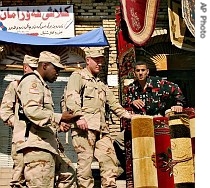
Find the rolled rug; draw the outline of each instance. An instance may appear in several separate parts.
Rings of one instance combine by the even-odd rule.
[[[173,171],[175,187],[178,188],[182,187],[183,188],[193,188],[195,187],[194,166],[193,161],[192,146],[190,128],[190,122],[189,115],[184,112],[180,113],[176,113],[171,111],[166,114],[169,118],[169,123],[171,142],[172,160],[171,165],[173,169]]]
[[[156,157],[154,160],[154,165],[156,165],[157,170],[158,184],[158,188],[174,188],[174,183],[173,168],[171,168],[172,156],[171,148],[170,135],[170,131],[167,117],[153,117],[154,128],[155,138],[155,150],[156,148],[155,156],[152,157]]]
[[[136,115],[132,117],[131,122],[131,127],[132,145],[133,167],[133,176],[134,188],[158,188],[157,173],[157,171],[154,165],[151,157],[155,152],[155,144],[154,131],[153,118],[152,116],[144,115]]]
[[[132,154],[132,145],[131,128],[131,121],[127,119],[122,118],[122,126],[124,129],[125,130],[124,135],[125,154],[126,173],[126,188],[134,188],[133,179],[133,171]]]
[[[183,109],[184,113],[185,113],[187,114],[190,120],[190,133],[191,137],[192,149],[193,156],[194,166],[195,168],[195,109],[193,108],[185,108]]]
[[[133,175],[133,169],[132,152],[132,144],[131,131],[126,129],[125,130],[125,144],[126,152],[125,150],[126,158],[126,188],[134,188]]]

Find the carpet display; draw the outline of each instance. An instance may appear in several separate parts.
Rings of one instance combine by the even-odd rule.
[[[153,33],[155,26],[157,13],[159,5],[159,0],[121,0],[122,11],[123,13],[123,17],[126,23],[131,40],[138,46],[142,46],[149,40]]]
[[[131,121],[124,120],[123,124],[125,130],[126,165],[126,181],[129,188],[195,188],[195,163],[194,159],[195,155],[195,108],[184,108],[182,113],[167,112],[165,117],[142,115],[136,115],[132,117]]]

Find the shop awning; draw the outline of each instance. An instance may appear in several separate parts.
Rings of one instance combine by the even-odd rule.
[[[0,41],[8,43],[23,44],[34,45],[38,45],[67,46],[87,47],[110,46],[109,45],[109,44],[105,34],[103,30],[103,27],[101,27],[85,33],[68,39],[59,39],[42,37],[29,35],[26,34],[14,33],[0,30]]]

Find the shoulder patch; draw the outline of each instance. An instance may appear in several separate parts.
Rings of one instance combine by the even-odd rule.
[[[37,87],[37,83],[35,82],[34,81],[31,85],[30,89],[29,87],[29,92],[35,94],[39,94],[39,91]]]
[[[37,83],[32,83],[32,88],[37,88]]]

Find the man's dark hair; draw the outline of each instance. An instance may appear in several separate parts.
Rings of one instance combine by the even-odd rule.
[[[134,65],[134,71],[137,65],[146,65],[147,70],[148,69],[148,65],[146,61],[142,60],[137,61]]]

